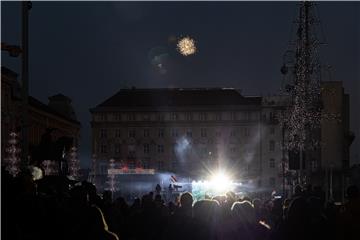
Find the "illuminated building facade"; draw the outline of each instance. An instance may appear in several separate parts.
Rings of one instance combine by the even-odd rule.
[[[265,191],[274,190],[281,192],[285,182],[285,190],[290,192],[295,181],[288,175],[297,171],[289,169],[288,153],[283,150],[284,139],[286,135],[278,121],[278,116],[288,102],[286,97],[280,96],[259,97],[243,96],[239,90],[215,88],[209,89],[202,88],[194,89],[123,89],[94,108],[90,109],[92,116],[92,150],[94,161],[93,175],[107,175],[109,159],[114,159],[117,167],[138,168],[153,168],[161,172],[170,172],[195,179],[203,178],[210,174],[213,169],[223,169],[233,174],[233,178]],[[336,162],[333,166],[343,173],[348,166],[349,152],[349,143],[343,136],[349,133],[348,97],[343,91],[341,82],[327,82],[323,84],[324,91],[323,102],[325,109],[339,107],[333,111],[341,112],[341,122],[322,123],[322,141],[325,145],[318,154],[319,158],[305,159],[302,171],[309,173],[307,178],[329,190],[329,181],[325,179],[324,172],[331,167],[323,161]],[[336,96],[330,97],[325,95],[326,91],[335,92]],[[336,141],[332,140],[333,130],[339,135]],[[334,101],[340,104],[335,105],[328,101]]]
[[[92,136],[93,155],[97,162],[97,174],[106,174],[108,159],[114,159],[119,166],[153,168],[159,171],[169,171],[196,179],[209,175],[212,170],[220,168],[232,173],[234,178],[249,181],[254,185],[275,188],[279,183],[280,177],[278,173],[282,150],[278,144],[282,133],[274,120],[275,114],[271,107],[263,108],[262,97],[244,97],[237,89],[225,89],[215,88],[213,89],[122,89],[116,94],[94,108],[90,110],[92,114]]]

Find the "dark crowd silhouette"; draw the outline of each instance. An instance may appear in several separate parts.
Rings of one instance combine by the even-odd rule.
[[[342,239],[351,240],[360,238],[360,208],[359,189],[355,186],[348,187],[346,194],[346,202],[340,205],[330,202],[325,202],[324,195],[312,190],[310,185],[307,189],[297,186],[292,199],[273,198],[265,199],[245,197],[238,199],[233,192],[203,200],[194,201],[192,194],[188,192],[183,193],[173,201],[166,203],[159,191],[150,192],[128,204],[122,196],[112,200],[112,193],[108,191],[103,192],[100,197],[95,186],[87,182],[75,183],[64,177],[46,177],[34,183],[30,173],[22,173],[15,179],[3,170],[2,177],[2,239],[26,240],[31,239],[41,240],[48,239],[58,240],[63,239],[109,240],[124,239],[134,240],[143,239],[182,239],[230,240],[237,239],[253,240]]]

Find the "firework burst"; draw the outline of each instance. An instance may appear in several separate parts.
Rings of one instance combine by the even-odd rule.
[[[184,56],[188,56],[194,54],[196,51],[197,50],[195,44],[195,40],[189,37],[185,37],[181,39],[180,39],[177,44],[177,48],[181,55],[182,54]]]

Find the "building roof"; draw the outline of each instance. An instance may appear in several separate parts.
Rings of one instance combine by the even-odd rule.
[[[1,75],[9,76],[11,78],[16,79],[18,75],[17,73],[8,68],[4,66],[1,66]]]
[[[47,105],[41,102],[35,98],[29,95],[28,100],[29,105],[33,107],[41,110],[46,112],[57,116],[63,119],[73,123],[81,125],[80,124],[80,122],[72,119],[66,116],[65,116]]]
[[[112,96],[97,106],[97,108],[108,107],[165,107],[172,106],[170,107],[191,106],[217,106],[240,105],[261,105],[261,97],[246,97],[242,96],[239,90],[230,88],[169,88],[147,89],[134,89],[122,89]]]

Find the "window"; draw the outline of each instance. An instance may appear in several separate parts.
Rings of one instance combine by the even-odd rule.
[[[129,137],[133,137],[133,139],[136,135],[135,129],[130,129],[129,132]]]
[[[133,148],[129,148],[128,150],[128,154],[130,158],[134,158],[136,154],[135,149]]]
[[[216,137],[221,137],[221,131],[216,131]]]
[[[178,166],[178,161],[175,157],[173,160],[172,158],[172,168],[173,170],[177,170]]]
[[[107,119],[107,118],[106,114],[103,113],[99,115],[100,122],[101,121],[106,121]]]
[[[222,114],[220,113],[216,113],[215,116],[215,120],[219,121],[220,120],[222,119]]]
[[[119,113],[114,113],[114,120],[116,121],[120,121],[121,119],[121,114]]]
[[[158,161],[158,170],[163,170],[164,168],[164,162],[162,161]]]
[[[271,140],[270,139],[269,146],[269,151],[275,151],[275,141]]]
[[[158,145],[158,150],[157,148],[158,152],[159,153],[164,153],[164,145]]]
[[[147,143],[143,145],[144,153],[147,154],[151,151],[150,150],[149,143],[148,145]]]
[[[271,135],[275,134],[275,127],[271,127],[270,129],[270,133]]]
[[[144,129],[144,135],[143,133],[144,137],[149,137],[150,133],[149,129]]]
[[[158,137],[163,138],[164,136],[164,129],[159,129],[158,133]]]
[[[116,145],[115,143],[115,153],[119,154],[121,151],[121,146],[118,142]]]
[[[165,115],[161,113],[159,113],[157,117],[158,119],[158,121],[164,121],[165,119]]]
[[[248,137],[250,136],[250,132],[249,128],[244,128],[244,134],[247,138]]]
[[[146,120],[144,121],[150,120],[150,115],[148,114],[144,114],[143,116],[143,120]]]
[[[250,112],[247,111],[243,114],[246,114],[244,116],[244,120],[248,121],[249,119],[250,121]]]
[[[207,129],[205,128],[201,128],[201,137],[207,137]]]
[[[102,138],[106,138],[107,136],[107,130],[105,129],[101,129],[100,132],[100,137]]]
[[[133,113],[129,113],[127,116],[128,121],[135,121],[136,119],[136,115]]]
[[[269,183],[270,187],[275,187],[275,182],[276,184],[275,179],[274,177],[270,177],[269,179]]]
[[[271,168],[275,168],[275,159],[270,159],[269,162],[269,167]]]
[[[192,132],[189,128],[186,132],[186,136],[190,138],[192,137]]]
[[[178,120],[178,114],[176,113],[172,113],[171,116],[171,120]]]
[[[270,112],[269,114],[269,118],[271,122],[272,121],[276,120],[276,117],[274,112]]]
[[[236,120],[236,112],[231,112],[231,120]]]
[[[205,113],[200,113],[199,118],[201,121],[206,121],[207,119],[207,114]]]
[[[236,147],[231,147],[230,150],[231,153],[236,153]]]
[[[149,165],[150,159],[144,159],[142,162],[142,167],[145,169],[149,169]]]
[[[178,129],[174,128],[172,130],[172,137],[178,137]]]
[[[230,137],[235,137],[236,135],[236,131],[235,130],[231,130],[230,135]]]
[[[120,129],[115,129],[115,138],[119,138],[121,136],[121,132]]]
[[[203,157],[207,157],[208,156],[208,152],[206,147],[201,147],[200,152],[201,156]]]
[[[107,146],[104,144],[103,143],[100,147],[100,152],[103,153],[107,153]]]
[[[186,113],[185,116],[186,120],[191,121],[189,120],[193,120],[193,116],[192,113]]]

